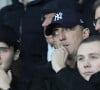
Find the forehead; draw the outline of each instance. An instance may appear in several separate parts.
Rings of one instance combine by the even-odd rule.
[[[8,45],[6,43],[2,42],[0,42],[0,47],[8,47]]]
[[[99,18],[100,16],[100,5],[96,10],[95,15],[95,19]]]
[[[93,42],[85,43],[81,45],[80,46],[78,50],[77,54],[83,54],[96,53],[100,53],[100,41],[95,41]]]

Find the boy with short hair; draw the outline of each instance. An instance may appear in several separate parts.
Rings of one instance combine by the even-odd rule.
[[[17,79],[18,80],[12,73],[11,69],[11,65],[14,63],[12,62],[18,60],[20,52],[19,47],[19,38],[16,32],[11,28],[7,26],[0,26],[0,90],[18,90],[17,87],[18,89],[17,85],[18,85]]]
[[[73,69],[67,69],[70,67],[66,66],[66,68],[61,71],[57,72],[57,73],[59,77],[57,77],[59,86],[61,89],[59,90],[100,90],[100,36],[96,36],[98,35],[94,36],[91,36],[87,38],[81,42],[77,51],[76,58],[76,67]],[[64,50],[61,52],[59,53],[63,53],[65,52]],[[62,54],[61,57],[62,58],[63,58]],[[62,73],[64,74],[61,74]]]

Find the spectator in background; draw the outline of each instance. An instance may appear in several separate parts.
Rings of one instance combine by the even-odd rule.
[[[52,13],[48,14],[50,15],[45,15],[45,18],[42,25],[45,29],[52,21],[52,19],[56,12],[62,9],[65,9],[70,8],[74,10],[78,10],[78,5],[77,0],[73,0],[67,1],[69,0],[62,0],[64,1],[60,0],[53,0],[51,3],[52,6],[54,6],[49,8],[52,10]]]
[[[43,69],[45,68],[41,68],[46,62],[47,64],[47,45],[44,36],[44,31],[42,27],[42,23],[41,19],[42,19],[41,17],[44,14],[50,13],[52,10],[48,8],[52,5],[49,5],[49,1],[50,2],[53,0],[47,1],[49,0],[19,0],[14,3],[14,4],[1,9],[0,14],[0,25],[4,24],[9,26],[13,28],[14,28],[15,31],[19,33],[21,44],[21,68],[20,79],[21,79],[23,84],[21,86],[21,90],[26,90],[27,88],[27,86],[33,76],[36,78],[41,77],[40,80],[44,74],[42,73],[47,72]],[[42,13],[42,7],[43,9],[43,14]],[[14,2],[16,0],[12,1]],[[49,75],[48,73],[47,75]]]
[[[93,34],[97,34],[94,29],[95,29],[93,25],[94,16],[93,11],[92,7],[93,9],[93,5],[95,1],[95,0],[78,0],[78,11],[82,14],[85,19],[85,21],[88,27],[90,28],[91,32],[90,34],[93,35]]]
[[[95,20],[94,25],[95,23],[95,28],[99,33],[100,31],[100,0],[96,0],[94,4],[94,8],[95,16]]]
[[[19,39],[17,34],[13,29],[9,27],[4,25],[5,26],[0,26],[0,90],[19,90],[18,87],[19,87],[18,84],[19,86],[19,81],[15,74],[14,73],[13,69],[14,70],[12,66],[16,60],[18,60],[20,52],[19,47]]]
[[[61,78],[63,79],[59,81],[56,82],[58,83],[57,86],[61,90],[67,90],[69,81],[70,78],[67,78],[66,74],[63,75],[63,70],[67,71],[67,68],[69,72],[69,69],[75,68],[75,57],[77,49],[81,41],[89,36],[89,30],[85,25],[85,23],[80,14],[74,10],[70,9],[65,9],[60,11],[55,15],[55,16],[52,22],[47,28],[47,30],[51,31],[51,33],[56,34],[55,35],[55,36],[60,38],[59,39],[58,41],[60,41],[57,46],[57,49],[53,52],[51,60],[52,60],[52,66],[53,70],[57,73],[56,78],[58,78],[58,81],[60,77]],[[55,25],[59,25],[60,26],[56,27],[55,32],[53,33],[52,31],[53,31],[55,30],[53,30]],[[60,85],[59,83],[60,81]],[[57,32],[58,31],[60,32]],[[62,81],[63,80],[65,81]]]

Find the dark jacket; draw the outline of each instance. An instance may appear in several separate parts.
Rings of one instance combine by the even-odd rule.
[[[22,90],[26,90],[22,88],[25,88],[30,80],[33,76],[34,74],[35,76],[42,75],[41,72],[41,71],[45,72],[47,71],[41,70],[42,68],[39,69],[39,67],[45,66],[43,65],[47,63],[47,57],[46,52],[47,54],[47,48],[46,41],[44,35],[43,26],[42,28],[42,23],[41,19],[42,13],[44,14],[53,10],[48,8],[52,7],[53,6],[48,4],[48,3],[53,0],[49,0],[51,1],[45,0],[36,0],[29,3],[25,6],[22,3],[16,2],[13,4],[9,6],[4,7],[6,8],[1,9],[0,14],[0,25],[5,24],[9,26],[10,26],[15,29],[15,31],[19,33],[20,37],[21,45],[21,71],[20,78],[22,83],[24,82],[26,82],[26,84],[24,83],[21,89]],[[40,70],[40,73],[35,73],[38,72],[39,72]],[[43,10],[44,10],[45,10],[44,13]],[[47,5],[44,5],[45,4]]]
[[[62,0],[64,1],[60,0],[56,0],[58,1],[58,5],[59,9],[63,9],[70,8],[76,10],[78,9],[78,5],[77,0]]]
[[[12,75],[12,81],[9,89],[7,90],[19,90],[19,79],[14,75]]]
[[[56,74],[52,69],[51,62],[46,63],[44,66],[41,66],[37,69],[41,68],[41,71],[37,70],[36,73],[40,73],[42,73],[37,75],[39,76],[36,76],[36,75],[31,78],[33,79],[31,79],[29,84],[28,85],[28,90],[58,90],[56,83]],[[40,72],[38,72],[38,71],[39,71]],[[43,72],[44,71],[46,72]]]
[[[47,54],[46,56],[47,51],[47,47],[46,42],[44,37],[43,26],[42,28],[42,23],[41,19],[42,11],[45,10],[45,12],[50,12],[51,10],[51,9],[49,10],[50,5],[47,4],[47,0],[46,3],[46,4],[44,7],[45,0],[37,0],[29,3],[25,6],[21,3],[18,2],[12,5],[8,6],[4,8],[0,11],[0,24],[4,24],[8,25],[12,27],[19,33],[21,42],[21,49],[22,65],[24,65],[25,68],[23,69],[26,69],[26,71],[36,70],[37,69],[35,69],[38,65],[43,64],[47,62]],[[29,69],[27,70],[26,66],[27,67],[31,69]],[[44,9],[41,8],[43,7]]]
[[[1,10],[0,13],[0,22],[1,24],[5,24],[10,26],[12,27],[19,33],[21,41],[21,50],[23,55],[31,56],[32,60],[34,60],[34,62],[39,62],[43,61],[42,62],[46,60],[46,58],[44,57],[46,57],[45,53],[46,49],[46,44],[43,33],[43,29],[41,25],[42,24],[41,19],[41,8],[43,4],[41,4],[43,3],[39,1],[41,0],[37,0],[33,2],[27,4],[27,6],[25,6],[21,3],[17,3],[6,7]],[[38,57],[40,58],[37,58]]]
[[[67,68],[62,69],[61,71],[57,73],[57,81],[58,79],[57,84],[59,85],[59,89],[62,90],[100,90],[100,72],[97,73],[93,75],[89,81],[84,80],[80,75],[79,72],[75,69],[71,69],[67,67]]]

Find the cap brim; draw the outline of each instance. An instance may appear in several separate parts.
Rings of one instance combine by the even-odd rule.
[[[61,27],[63,27],[63,25],[58,23],[50,23],[52,24],[48,25],[45,31],[45,35],[47,35],[48,36],[53,34],[53,32],[54,28]]]

